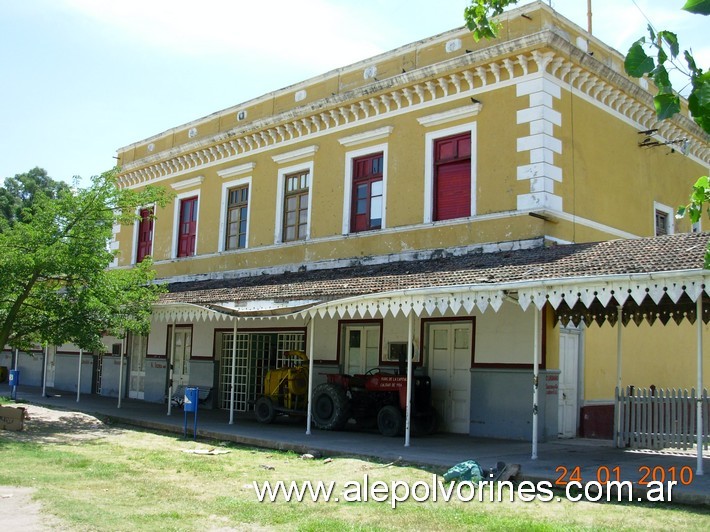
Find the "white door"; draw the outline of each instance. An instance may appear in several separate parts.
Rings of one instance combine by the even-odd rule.
[[[468,434],[470,429],[470,399],[472,332],[472,324],[468,322],[432,323],[428,329],[428,356],[430,368],[429,373],[432,383],[432,401],[440,417],[441,428],[448,432]]]
[[[579,353],[580,333],[573,331],[560,331],[560,370],[558,394],[558,434],[560,438],[574,438],[577,434],[578,406]]]
[[[345,329],[344,342],[345,340],[344,350],[345,356],[344,367],[345,373],[352,375],[355,374],[363,374],[371,369],[379,366],[380,356],[380,325],[347,325]]]
[[[189,383],[189,361],[191,354],[191,343],[192,329],[184,327],[176,327],[175,331],[174,342],[175,350],[172,358],[173,364],[173,390],[180,386],[187,386]]]
[[[147,351],[147,337],[138,335],[131,335],[131,342],[130,361],[129,394],[129,398],[144,399],[145,366],[145,362]]]

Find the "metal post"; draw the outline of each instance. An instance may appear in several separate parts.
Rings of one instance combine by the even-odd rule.
[[[83,349],[80,348],[79,352],[78,369],[77,395],[77,400],[76,398],[77,403],[80,402],[81,382],[81,372]]]
[[[533,401],[532,440],[532,451],[531,460],[537,460],[538,456],[538,400],[539,378],[539,321],[539,314],[543,310],[537,310],[533,304],[534,320],[534,330],[533,347],[534,351],[533,362]]]
[[[703,451],[703,355],[703,349],[702,330],[703,326],[702,311],[702,302],[704,291],[701,292],[697,300],[697,314],[696,318],[697,330],[697,391],[696,395],[697,399],[697,419],[696,424],[697,442],[697,456],[696,475],[700,476],[704,475],[702,449]]]
[[[405,440],[404,447],[410,447],[411,418],[412,383],[413,377],[413,326],[414,312],[411,308],[408,319],[407,372],[406,408]]]
[[[587,15],[588,27],[588,33],[592,35],[592,0],[587,0],[587,5],[588,11]]]
[[[168,404],[167,415],[170,416],[171,414],[172,399],[173,383],[173,365],[175,345],[176,325],[175,321],[173,321],[172,324],[170,344],[170,349],[168,359],[169,371],[168,394],[167,400]]]
[[[127,341],[126,337],[128,333],[124,333],[124,338],[121,339],[120,361],[119,368],[119,376],[118,399],[117,408],[121,408],[122,397],[123,393],[123,384],[124,380],[123,376],[124,356],[126,349]]]
[[[234,423],[234,414],[235,392],[236,364],[237,341],[238,321],[238,317],[234,316],[233,339],[231,369],[231,377],[230,400],[230,410],[229,423],[230,425]]]
[[[44,352],[43,370],[42,387],[42,397],[47,397],[46,390],[47,371],[48,363],[48,356],[49,352],[47,343],[45,343]]]
[[[15,357],[14,366],[14,370],[18,370],[19,358],[19,350],[17,347],[15,350]]]
[[[307,423],[306,434],[311,435],[312,417],[312,400],[313,385],[314,363],[314,330],[315,314],[308,323],[309,347],[309,363],[308,384]]]

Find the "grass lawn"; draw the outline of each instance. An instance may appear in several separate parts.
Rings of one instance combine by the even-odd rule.
[[[376,481],[432,482],[432,472],[404,465],[382,464],[347,458],[305,460],[294,454],[254,449],[216,442],[195,442],[174,436],[106,426],[95,420],[87,437],[75,438],[58,430],[28,434],[0,431],[0,485],[31,487],[46,512],[55,516],[71,530],[222,530],[267,529],[310,530],[441,530],[453,528],[523,530],[626,529],[663,529],[708,530],[710,514],[707,510],[663,505],[612,504],[557,502],[466,502],[401,502],[393,510],[389,502],[285,502],[282,496],[277,502],[259,502],[253,486],[253,481],[336,481],[338,495],[349,481],[362,481],[366,474],[371,485]],[[185,449],[213,449],[230,451],[224,454],[208,455],[185,453]],[[76,432],[88,430],[83,424]]]

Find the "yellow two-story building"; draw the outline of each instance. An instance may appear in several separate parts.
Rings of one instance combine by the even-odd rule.
[[[214,407],[248,412],[259,395],[266,369],[288,363],[288,350],[309,352],[314,385],[324,380],[323,373],[361,374],[373,369],[398,371],[402,354],[412,350],[412,372],[431,377],[433,398],[444,431],[529,439],[534,386],[539,437],[610,436],[615,386],[693,387],[696,382],[695,326],[688,321],[703,290],[702,256],[707,237],[673,213],[687,199],[693,180],[707,172],[710,159],[708,138],[685,113],[663,122],[656,121],[649,82],[626,77],[619,54],[539,1],[505,13],[499,39],[475,43],[467,29],[456,29],[341,68],[179,126],[118,150],[121,187],[160,185],[175,191],[167,208],[145,205],[136,225],[115,227],[116,268],[129,268],[149,255],[170,291],[156,307],[149,336],[107,341],[115,351],[95,359],[101,370],[100,393],[115,395],[119,389],[119,353],[128,353],[127,395],[161,403],[182,386],[195,385],[211,390]],[[677,309],[662,309],[666,292]]]

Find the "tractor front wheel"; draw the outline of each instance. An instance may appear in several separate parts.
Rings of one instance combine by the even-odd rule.
[[[262,396],[256,401],[254,410],[257,421],[261,423],[269,424],[273,422],[276,416],[276,411],[272,399],[266,396]]]
[[[390,437],[394,437],[401,433],[404,427],[404,419],[400,410],[397,406],[391,405],[386,405],[378,412],[377,419],[378,428],[381,434]]]
[[[349,403],[344,390],[341,386],[330,383],[324,383],[317,386],[313,393],[312,412],[312,418],[316,427],[323,430],[338,430],[343,428],[349,419]]]

